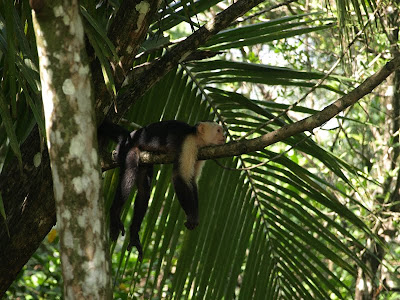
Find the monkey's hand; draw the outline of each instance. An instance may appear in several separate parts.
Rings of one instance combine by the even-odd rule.
[[[184,224],[187,229],[191,230],[195,229],[198,225],[199,223],[198,218],[190,217],[192,216],[187,216],[187,220]]]
[[[140,241],[138,232],[131,232],[130,241],[128,246],[128,250],[132,250],[131,249],[134,245],[138,251],[138,260],[141,261],[142,261],[143,257],[143,251],[142,246]]]
[[[110,237],[112,241],[116,241],[120,232],[123,236],[125,233],[124,225],[123,224],[119,217],[113,217],[111,214],[110,221]]]

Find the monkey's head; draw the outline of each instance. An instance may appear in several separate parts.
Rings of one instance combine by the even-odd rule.
[[[197,124],[197,135],[199,139],[199,146],[217,145],[221,145],[225,143],[226,140],[222,126],[214,122],[201,122]]]

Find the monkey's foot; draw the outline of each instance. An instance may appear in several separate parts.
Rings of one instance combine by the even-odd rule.
[[[128,246],[128,250],[132,250],[131,249],[133,246],[136,247],[136,248],[138,252],[138,260],[141,261],[142,261],[143,257],[143,251],[141,243],[139,237],[138,232],[131,232],[130,241]]]
[[[184,224],[187,229],[192,230],[193,230],[197,227],[199,223],[198,221],[188,220],[184,223]]]
[[[121,232],[122,236],[124,236],[125,232],[124,226],[120,219],[118,218],[112,218],[111,216],[110,221],[110,237],[112,241],[116,241],[118,237],[120,232]]]

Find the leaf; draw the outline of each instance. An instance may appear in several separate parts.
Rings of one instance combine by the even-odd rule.
[[[267,22],[262,22],[250,25],[235,28],[224,31],[218,34],[207,42],[205,49],[212,51],[219,51],[246,46],[250,46],[258,44],[262,44],[273,41],[309,33],[329,28],[334,25],[331,23],[325,25],[315,26],[307,26],[308,23],[316,22],[314,20],[302,21],[290,23],[289,22],[297,19],[301,19],[308,15],[297,15],[299,16],[286,17]],[[332,21],[332,19],[328,19],[327,21]],[[294,29],[299,26],[301,28]]]
[[[10,105],[11,103],[11,114],[15,119],[17,115],[16,106],[16,79],[15,56],[16,51],[15,47],[15,43],[14,41],[15,35],[14,22],[13,18],[14,12],[14,7],[11,1],[4,1],[5,11],[5,23],[7,30],[7,49],[6,53],[7,67],[7,80],[9,87],[10,91],[9,95],[11,100]]]
[[[6,130],[10,145],[18,161],[21,171],[22,169],[22,156],[20,151],[19,144],[17,137],[13,128],[13,125],[11,117],[7,108],[7,104],[5,103],[5,99],[3,94],[1,90],[0,92],[0,115],[2,119],[2,122]]]
[[[94,31],[99,37],[107,46],[108,47],[101,47],[99,43],[99,48],[104,49],[104,53],[111,53],[115,61],[119,61],[119,59],[115,48],[111,41],[107,36],[107,34],[103,27],[99,25],[97,21],[91,16],[83,6],[80,6],[80,10],[83,16],[86,20],[91,26],[94,30]]]
[[[6,223],[7,218],[4,207],[4,205],[1,193],[0,191],[0,213],[3,218],[7,232],[7,233],[10,238],[10,234],[7,222]]]

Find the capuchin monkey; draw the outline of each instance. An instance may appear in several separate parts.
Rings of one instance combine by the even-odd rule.
[[[210,145],[220,145],[225,143],[225,138],[222,127],[214,122],[201,122],[194,126],[178,121],[173,120],[154,123],[140,129],[130,132],[118,125],[105,121],[99,128],[99,134],[110,138],[118,143],[115,152],[115,157],[120,167],[120,181],[110,211],[110,236],[112,240],[116,240],[120,232],[124,235],[125,231],[120,216],[123,205],[130,195],[133,185],[137,185],[137,194],[134,205],[134,213],[130,229],[130,240],[128,248],[136,247],[138,251],[138,258],[142,259],[143,252],[139,237],[139,230],[148,206],[148,202],[150,197],[153,172],[153,165],[139,163],[139,156],[141,151],[164,153],[175,152],[176,156],[173,163],[173,184],[178,200],[186,215],[185,227],[191,231],[199,224],[198,208],[198,195],[196,181],[205,162],[197,160],[199,148]]]

